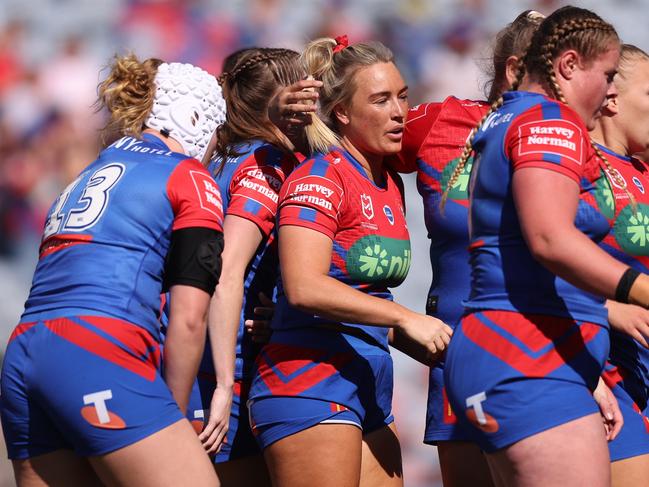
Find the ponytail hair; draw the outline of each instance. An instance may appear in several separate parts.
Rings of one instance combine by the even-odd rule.
[[[314,152],[328,152],[332,146],[340,144],[338,123],[333,112],[334,108],[341,103],[349,103],[356,89],[354,82],[355,74],[359,69],[379,63],[389,63],[394,62],[394,57],[391,51],[380,42],[359,43],[351,45],[341,44],[338,40],[330,38],[320,38],[309,43],[300,58],[307,74],[322,81],[323,85],[319,91],[319,109],[316,114],[312,114],[312,124],[306,127],[306,133],[309,145]]]
[[[98,87],[98,98],[95,104],[97,111],[106,108],[111,116],[102,131],[104,135],[117,132],[121,135],[140,136],[147,118],[152,108],[156,91],[156,86],[154,82],[158,67],[164,62],[160,59],[152,58],[140,62],[134,54],[123,56],[115,56],[111,65],[109,75]]]

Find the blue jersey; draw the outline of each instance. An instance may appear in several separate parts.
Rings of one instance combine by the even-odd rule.
[[[38,262],[22,321],[31,321],[35,315],[52,317],[64,315],[72,310],[83,310],[87,314],[103,315],[126,320],[146,329],[154,338],[159,339],[160,298],[164,268],[172,231],[190,227],[204,227],[222,231],[222,205],[219,191],[213,179],[199,162],[182,154],[171,152],[163,142],[155,136],[144,134],[141,140],[130,137],[120,139],[104,150],[60,195],[48,213]]]
[[[262,240],[246,271],[244,282],[243,299],[236,348],[235,379],[251,376],[251,369],[259,349],[244,332],[244,324],[245,320],[254,318],[254,308],[261,305],[258,295],[263,292],[267,297],[272,298],[278,271],[277,245],[274,233],[279,191],[283,182],[294,166],[297,159],[269,144],[261,141],[256,141],[238,146],[239,156],[227,160],[222,169],[220,160],[213,161],[208,168],[214,176],[223,197],[224,215],[233,215],[251,221],[257,225],[262,234]],[[215,374],[209,342],[200,369],[201,373],[210,375]]]
[[[521,168],[534,167],[558,172],[572,179],[579,185],[581,195],[574,226],[597,243],[608,233],[609,224],[603,211],[597,203],[601,198],[593,197],[598,190],[597,180],[601,177],[599,163],[590,144],[587,129],[576,113],[566,105],[538,94],[519,92],[509,92],[504,95],[504,105],[487,119],[475,137],[474,146],[478,158],[474,166],[470,206],[470,259],[472,267],[471,294],[466,306],[471,309],[494,309],[568,317],[608,327],[607,314],[603,298],[588,293],[559,278],[533,258],[523,237],[513,199],[511,185],[513,172]]]

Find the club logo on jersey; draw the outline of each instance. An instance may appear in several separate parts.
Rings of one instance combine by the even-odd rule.
[[[370,220],[374,218],[374,212],[372,200],[370,196],[365,194],[361,194],[361,200],[362,212],[365,217]]]
[[[391,225],[394,225],[394,217],[393,213],[391,209],[388,205],[384,205],[383,210],[384,213],[386,217]]]
[[[220,192],[214,181],[209,175],[199,171],[191,170],[190,174],[194,183],[198,196],[201,208],[215,215],[220,221],[223,217],[223,210],[221,196]]]
[[[614,168],[609,169],[605,170],[612,185],[616,188],[624,190],[627,184],[626,180],[618,170]]]
[[[581,166],[583,157],[583,138],[581,129],[575,124],[566,120],[552,119],[550,120],[540,120],[523,124],[518,128],[519,143],[517,148],[519,156],[539,154],[546,160],[548,155],[552,155],[567,159]]]
[[[473,158],[469,158],[462,171],[453,185],[449,192],[449,199],[454,200],[468,200],[468,191],[471,174],[473,163]],[[446,165],[443,171],[441,181],[441,187],[444,191],[448,185],[449,181],[455,170],[459,162],[460,158],[456,158]]]
[[[633,176],[632,180],[635,185],[641,193],[641,194],[645,194],[645,190],[643,185],[641,181],[635,176]]]
[[[351,278],[360,282],[384,282],[389,286],[395,286],[403,282],[409,270],[411,258],[410,240],[402,240],[373,235],[366,235],[354,243],[347,253],[346,260],[346,268]]]
[[[619,214],[614,225],[614,233],[616,242],[625,253],[635,256],[649,256],[649,205],[641,203],[637,205],[637,211],[634,212],[631,205],[627,205]]]
[[[482,404],[487,398],[486,394],[484,391],[466,398],[466,415],[469,421],[476,427],[487,433],[494,433],[498,431],[499,425],[495,418],[487,413],[484,409]]]
[[[607,219],[612,219],[615,214],[615,201],[614,196],[609,178],[600,169],[600,175],[595,184],[594,196],[599,209]]]
[[[87,422],[93,426],[104,429],[124,429],[126,425],[125,421],[116,414],[108,410],[106,402],[112,398],[112,391],[109,389],[83,395],[83,401],[86,406],[81,409],[81,415]]]

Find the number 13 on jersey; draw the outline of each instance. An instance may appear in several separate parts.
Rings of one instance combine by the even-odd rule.
[[[114,163],[105,166],[94,172],[87,180],[79,197],[70,199],[71,195],[87,176],[88,172],[82,173],[76,180],[69,184],[59,196],[55,204],[51,209],[45,224],[43,239],[44,240],[57,233],[64,232],[78,232],[89,229],[98,222],[108,206],[110,191],[119,181],[125,171],[124,164]]]

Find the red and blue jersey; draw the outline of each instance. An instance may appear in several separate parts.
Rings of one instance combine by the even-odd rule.
[[[207,167],[214,176],[223,197],[223,206],[225,215],[235,215],[255,223],[262,234],[262,241],[247,268],[244,281],[243,299],[237,341],[235,371],[235,378],[240,379],[249,376],[259,349],[244,332],[244,324],[245,320],[254,318],[254,308],[261,305],[258,296],[260,292],[272,299],[278,271],[278,262],[277,247],[274,229],[276,220],[279,192],[282,184],[295,165],[296,158],[263,141],[255,141],[242,144],[237,148],[241,155],[228,159],[220,170],[221,160],[214,161]],[[201,367],[201,373],[214,374],[212,358],[208,343]]]
[[[603,298],[588,293],[559,278],[534,259],[529,250],[523,237],[513,199],[511,185],[513,172],[522,168],[534,167],[561,173],[579,185],[581,195],[574,225],[595,242],[601,241],[609,231],[609,223],[601,207],[590,202],[597,191],[600,175],[600,160],[595,156],[589,141],[588,131],[577,114],[567,105],[539,94],[520,92],[509,92],[504,95],[504,105],[488,117],[475,137],[474,146],[478,158],[472,175],[470,209],[470,260],[472,268],[471,295],[465,306],[471,309],[493,309],[561,316],[608,326],[607,315]]]
[[[490,107],[486,102],[458,99],[451,96],[441,103],[430,103],[419,105],[411,109],[408,114],[398,169],[403,172],[417,171],[417,188],[423,199],[425,223],[430,241],[430,257],[433,277],[428,299],[427,311],[454,327],[463,312],[462,300],[468,298],[470,287],[470,269],[467,253],[469,243],[468,230],[468,185],[473,159],[469,160],[459,178],[450,190],[444,213],[440,212],[440,201],[451,175],[456,167],[469,134]]]
[[[48,213],[37,266],[22,321],[33,321],[36,314],[42,319],[70,314],[96,314],[122,319],[140,326],[159,339],[160,298],[165,263],[173,230],[193,227],[203,227],[222,231],[222,201],[217,185],[203,166],[196,160],[179,153],[171,152],[161,140],[152,135],[144,134],[141,139],[123,137],[104,150],[59,196]]]
[[[383,173],[384,184],[379,186],[369,179],[362,166],[347,151],[337,150],[325,155],[320,155],[305,162],[296,168],[286,181],[280,193],[278,225],[294,225],[308,228],[326,235],[333,241],[332,259],[329,272],[330,276],[362,292],[385,299],[392,299],[392,295],[388,288],[401,284],[407,275],[411,259],[409,236],[405,218],[401,180],[393,170],[386,168]],[[280,287],[278,289],[278,301],[272,325],[274,329],[309,327],[332,324],[324,318],[297,310],[289,305]],[[342,323],[346,326],[356,328],[386,350],[388,328],[363,325],[358,323]]]
[[[602,191],[602,199],[606,206],[611,225],[611,231],[599,245],[614,257],[641,272],[649,274],[649,167],[643,162],[637,159],[620,155],[600,145],[599,147],[616,173],[617,178],[611,177],[607,169],[606,187]],[[619,374],[624,378],[623,387],[644,408],[649,397],[649,351],[631,337],[615,330],[611,330],[611,341],[610,362],[619,368]],[[633,207],[628,194],[632,194],[637,204],[637,208]],[[627,190],[620,186],[619,177],[626,182]]]

